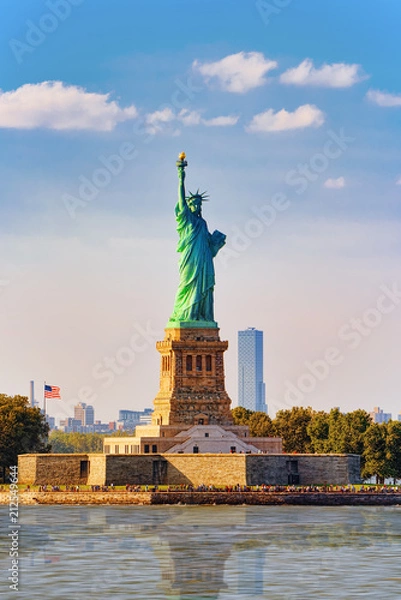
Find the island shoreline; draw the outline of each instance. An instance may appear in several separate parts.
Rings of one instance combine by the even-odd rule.
[[[136,492],[122,491],[21,491],[19,495],[19,505],[135,505],[139,506],[160,505],[204,505],[208,506],[217,505],[285,505],[318,506],[401,506],[401,493],[387,492],[383,493],[371,492],[275,492],[253,491],[242,492],[202,491]],[[9,495],[6,491],[0,494],[0,505],[9,505]]]

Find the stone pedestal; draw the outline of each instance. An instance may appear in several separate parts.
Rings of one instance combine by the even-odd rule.
[[[228,342],[220,340],[218,327],[203,327],[192,328],[166,328],[164,341],[157,342],[156,346],[161,355],[160,384],[160,389],[154,401],[154,412],[152,418],[152,425],[180,425],[184,426],[213,424],[227,426],[232,425],[232,419],[230,411],[231,400],[225,390],[225,380],[223,354],[228,347]]]

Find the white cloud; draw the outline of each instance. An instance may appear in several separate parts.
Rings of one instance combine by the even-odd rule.
[[[401,106],[401,94],[391,94],[386,92],[382,92],[378,90],[369,90],[366,95],[367,99],[376,104],[382,107],[394,107]]]
[[[240,116],[230,115],[227,116],[221,116],[209,119],[204,119],[203,118],[202,123],[207,126],[231,126],[235,125],[238,121]]]
[[[201,114],[199,111],[193,110],[195,111],[190,111],[187,109],[182,109],[178,115],[178,120],[182,122],[183,125],[188,126],[197,125],[201,123]]]
[[[167,132],[173,135],[179,135],[180,131],[173,126],[178,123],[185,126],[195,126],[199,125],[212,126],[231,126],[236,124],[239,118],[238,116],[219,116],[209,119],[202,119],[202,111],[196,110],[191,111],[187,109],[182,109],[179,113],[175,113],[168,107],[164,109],[150,113],[146,116],[146,120],[148,132],[152,134]]]
[[[0,127],[5,128],[27,129],[42,128],[57,130],[86,130],[111,131],[117,123],[137,116],[137,109],[132,105],[126,108],[121,108],[116,101],[110,101],[110,94],[91,93],[80,87],[72,85],[67,85],[60,81],[47,81],[37,84],[26,84],[13,91],[6,92],[0,91]]]
[[[243,93],[260,86],[264,85],[267,81],[266,75],[268,71],[277,67],[277,62],[265,58],[263,54],[258,52],[240,53],[230,55],[216,62],[202,63],[194,60],[193,69],[203,75],[207,83],[215,79],[223,90],[235,93]]]
[[[152,134],[155,134],[164,130],[164,125],[173,121],[176,119],[175,113],[168,107],[165,108],[146,115],[145,120],[148,126],[147,131]]]
[[[250,123],[245,130],[252,133],[259,132],[270,132],[297,129],[302,129],[308,127],[318,127],[322,125],[324,121],[324,113],[314,105],[307,104],[299,107],[293,112],[289,112],[283,109],[275,113],[272,108],[262,113],[255,115]]]
[[[171,108],[166,107],[168,108],[150,113],[146,117],[146,122],[150,124],[155,124],[169,122],[175,119],[175,115]]]
[[[401,176],[397,179],[396,184],[397,185],[401,185]]]
[[[341,176],[336,179],[332,178],[328,178],[324,183],[324,187],[331,189],[340,189],[344,187],[345,187],[345,180],[343,176]]]
[[[187,109],[182,109],[177,115],[171,108],[167,107],[166,108],[147,114],[145,119],[148,126],[147,129],[149,133],[154,134],[168,131],[174,135],[178,135],[180,131],[175,128],[172,131],[173,123],[179,122],[185,126],[198,125],[201,121],[201,115],[199,111],[190,111]]]
[[[334,63],[330,65],[326,64],[319,68],[315,68],[312,60],[306,59],[296,67],[289,69],[280,76],[280,81],[285,84],[292,84],[301,86],[306,85],[318,86],[336,88],[344,88],[349,87],[367,78],[367,76],[362,74],[360,65],[356,64]]]

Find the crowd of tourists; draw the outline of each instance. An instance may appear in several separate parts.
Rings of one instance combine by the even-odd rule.
[[[179,492],[196,492],[255,493],[338,493],[342,494],[379,493],[401,493],[401,485],[360,485],[356,486],[351,484],[345,486],[333,485],[323,485],[319,486],[313,485],[308,486],[292,485],[266,485],[248,486],[239,484],[223,486],[208,485],[202,484],[197,486],[189,485],[162,486],[154,485],[135,485],[127,483],[125,487],[125,492],[160,492],[164,493]],[[94,485],[81,487],[78,485],[42,485],[38,486],[38,492],[78,492],[82,491],[103,492],[116,491],[115,485],[112,483],[108,485]],[[31,491],[31,486],[27,485],[25,489],[21,486],[20,491]],[[0,486],[0,491],[6,491],[5,486]],[[124,487],[122,485],[117,491],[124,491]]]

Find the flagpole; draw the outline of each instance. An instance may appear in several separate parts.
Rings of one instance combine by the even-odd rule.
[[[43,405],[44,415],[46,419],[46,389],[45,391],[46,386],[46,382],[44,380],[44,388],[43,393],[44,397],[43,398]]]

